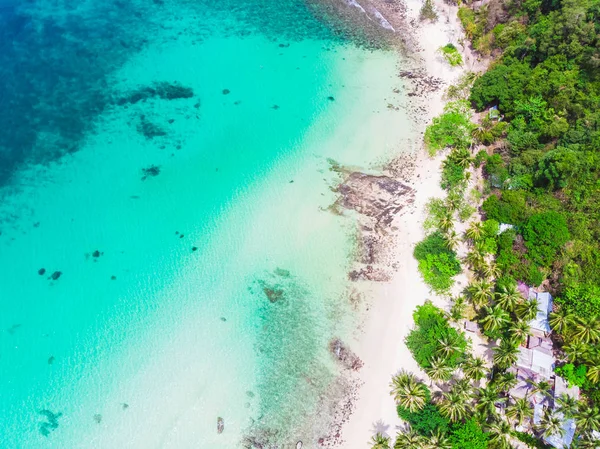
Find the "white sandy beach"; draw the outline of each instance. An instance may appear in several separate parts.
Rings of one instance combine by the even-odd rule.
[[[401,422],[397,415],[395,403],[389,393],[389,384],[392,376],[402,368],[419,374],[419,368],[404,343],[405,337],[413,325],[412,316],[414,309],[428,299],[436,300],[418,273],[417,261],[412,256],[414,245],[424,237],[423,224],[425,217],[425,205],[430,198],[443,196],[444,192],[439,185],[441,172],[440,167],[443,155],[431,159],[422,147],[417,159],[415,172],[410,180],[402,180],[416,189],[414,209],[396,218],[395,225],[398,229],[396,241],[395,257],[398,269],[390,282],[373,286],[373,300],[360,337],[354,347],[356,352],[365,364],[359,374],[363,385],[360,389],[354,411],[342,432],[344,443],[341,447],[354,449],[368,447],[372,436],[377,432],[394,437]],[[458,41],[462,36],[462,30],[456,15],[457,8],[435,1],[439,18],[436,23],[420,22],[418,18],[422,2],[418,0],[407,0],[407,22],[411,23],[417,48],[416,57],[421,58],[420,65],[426,69],[428,75],[442,80],[444,85],[440,89],[421,98],[426,110],[425,117],[418,117],[427,121],[442,112],[445,103],[443,96],[446,87],[455,82],[460,75],[477,64],[472,55],[464,55],[465,65],[460,68],[452,68],[436,50],[450,42],[460,48]]]

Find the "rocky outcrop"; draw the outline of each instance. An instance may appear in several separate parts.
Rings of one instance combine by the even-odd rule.
[[[331,341],[329,345],[330,351],[337,361],[338,361],[346,368],[354,371],[358,371],[364,365],[361,359],[348,348],[341,340],[336,338]]]

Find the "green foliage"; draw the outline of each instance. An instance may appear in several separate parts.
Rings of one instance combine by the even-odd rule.
[[[536,449],[550,449],[552,446],[547,445],[533,436],[527,433],[515,431],[513,434],[519,440],[524,443],[529,447]]]
[[[463,60],[461,55],[456,47],[453,44],[449,43],[444,46],[439,48],[439,50],[447,61],[448,61],[451,66],[459,66],[463,64]]]
[[[551,265],[561,247],[570,239],[570,235],[564,215],[551,211],[534,214],[530,217],[523,227],[522,232],[528,252],[529,259],[541,266],[547,267]]]
[[[436,405],[430,402],[428,402],[423,409],[417,412],[411,412],[407,409],[400,406],[397,407],[398,416],[405,421],[409,423],[412,429],[423,436],[428,436],[435,432],[446,433],[449,427],[449,421],[441,415]]]
[[[434,154],[438,151],[448,147],[463,148],[467,148],[472,144],[471,132],[474,126],[470,121],[469,106],[467,102],[461,100],[449,103],[445,107],[444,113],[438,117],[434,118],[432,124],[427,127],[425,134],[425,143],[430,153]]]
[[[484,173],[487,175],[490,182],[493,186],[498,188],[503,187],[504,183],[509,177],[508,171],[501,156],[499,154],[495,154],[487,157],[484,166]]]
[[[597,285],[586,283],[578,283],[567,287],[561,297],[556,298],[556,302],[562,305],[577,316],[583,317],[600,315],[600,287]]]
[[[429,368],[432,360],[436,357],[441,356],[440,351],[442,347],[440,341],[447,341],[453,344],[454,349],[443,355],[444,360],[447,366],[452,367],[456,367],[465,355],[467,344],[464,334],[449,325],[443,311],[437,308],[428,301],[424,305],[418,306],[413,315],[415,327],[407,336],[405,342],[412,354],[415,360],[423,368]]]
[[[555,368],[555,373],[564,378],[569,384],[570,387],[575,386],[582,387],[586,382],[586,377],[587,367],[584,365],[579,365],[577,366],[571,363],[566,364]]]
[[[483,202],[482,208],[488,219],[493,219],[501,223],[520,225],[525,221],[526,207],[525,192],[518,190],[504,190],[500,197],[492,195]]]
[[[465,178],[465,169],[460,165],[458,165],[452,157],[449,157],[444,160],[442,167],[441,186],[444,190],[451,190],[457,187]]]
[[[456,257],[456,253],[448,248],[448,243],[441,233],[437,232],[430,235],[415,246],[414,256],[418,261],[419,265],[419,269],[426,283],[433,289],[438,292],[443,292],[448,290],[454,283],[453,277],[461,271],[460,263]]]
[[[420,15],[420,19],[423,20],[429,20],[435,23],[438,19],[438,15],[435,10],[432,0],[425,0],[422,7],[421,6]]]
[[[486,449],[488,445],[489,434],[483,431],[481,427],[473,418],[463,423],[458,423],[452,426],[452,432],[450,438],[453,449]]]

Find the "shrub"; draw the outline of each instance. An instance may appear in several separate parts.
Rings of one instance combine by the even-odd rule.
[[[488,440],[489,434],[483,431],[480,425],[473,418],[463,423],[458,423],[452,426],[452,432],[450,438],[453,449],[486,449],[488,445]]]
[[[567,287],[563,295],[555,300],[556,302],[564,306],[570,311],[580,317],[596,315],[600,315],[600,286],[588,283],[577,283]]]
[[[457,366],[463,359],[467,348],[467,343],[464,334],[449,325],[443,311],[434,306],[429,301],[423,305],[417,307],[413,315],[415,327],[408,335],[405,340],[407,346],[413,355],[416,362],[423,368],[429,367],[432,359],[438,355],[440,347],[440,340],[444,339],[453,342],[456,349],[445,357],[445,361],[448,366],[453,367]]]
[[[461,268],[455,252],[449,249],[446,241],[441,233],[437,232],[430,235],[416,245],[413,255],[419,261],[419,269],[426,283],[432,287],[436,292],[442,292],[448,290],[454,283],[453,277],[460,272]]]
[[[493,219],[501,223],[520,225],[524,221],[526,208],[525,192],[518,190],[507,190],[502,192],[501,199],[494,195],[492,195],[483,202],[482,208],[488,219]]]
[[[448,61],[451,66],[461,66],[463,62],[462,57],[457,48],[453,44],[449,43],[444,46],[439,48],[439,50],[447,61]]]
[[[468,103],[462,99],[458,101],[449,103],[446,106],[443,114],[433,119],[432,124],[427,127],[424,138],[427,147],[430,153],[434,154],[438,151],[448,147],[467,148],[472,144],[471,132],[474,125],[470,122],[469,107]]]
[[[432,0],[425,0],[425,1],[420,11],[420,19],[423,20],[429,20],[435,23],[438,19],[438,15],[435,10]]]
[[[532,215],[523,227],[522,232],[528,252],[528,258],[537,264],[546,267],[550,266],[553,262],[559,249],[570,239],[570,235],[567,225],[565,217],[557,212],[549,211]]]
[[[402,419],[410,424],[411,428],[420,434],[426,436],[428,436],[436,432],[446,433],[449,427],[449,421],[441,415],[436,405],[430,402],[428,402],[422,410],[414,413],[400,406],[397,407],[398,416]]]
[[[581,387],[585,384],[586,380],[586,375],[587,369],[585,365],[580,365],[576,366],[570,362],[566,364],[555,368],[555,372],[562,377],[568,382],[570,387],[575,386]]]
[[[461,166],[456,164],[451,158],[447,158],[443,163],[441,179],[441,187],[446,190],[451,190],[459,185],[464,179],[464,168]]]

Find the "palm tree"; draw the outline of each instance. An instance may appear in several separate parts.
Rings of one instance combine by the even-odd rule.
[[[467,305],[465,304],[465,300],[464,296],[460,296],[455,298],[453,302],[452,306],[450,310],[450,317],[452,320],[457,322],[463,319],[464,315]]]
[[[379,432],[372,436],[371,441],[373,445],[372,444],[372,449],[390,449],[390,438],[381,434],[380,432]]]
[[[416,412],[424,408],[427,397],[427,393],[425,385],[417,381],[414,376],[406,378],[399,378],[399,376],[394,376],[391,385],[391,394],[398,405],[412,412]]]
[[[480,321],[484,329],[484,330],[492,332],[498,330],[502,328],[508,323],[510,318],[507,312],[504,311],[501,307],[497,306],[491,307],[484,307],[486,314]]]
[[[468,292],[469,292],[474,306],[479,307],[479,308],[489,303],[491,295],[492,295],[493,287],[491,283],[484,281],[479,281],[471,284],[468,288]]]
[[[477,390],[475,398],[476,399],[476,403],[475,407],[477,411],[485,421],[486,420],[496,415],[496,404],[502,403],[506,401],[506,398],[499,396],[498,392],[495,388],[491,386],[487,386],[486,388],[481,388]]]
[[[550,413],[545,413],[542,417],[539,424],[535,427],[537,432],[545,437],[557,435],[561,437],[564,436],[565,432],[562,421],[559,417],[554,414]]]
[[[573,418],[577,414],[579,405],[577,400],[563,392],[556,400],[558,407],[556,407],[556,411],[563,414],[567,418]]]
[[[465,419],[469,411],[467,402],[464,395],[455,391],[451,391],[444,395],[439,405],[439,410],[442,415],[454,422]]]
[[[502,273],[502,271],[495,263],[491,262],[483,267],[483,271],[482,269],[483,274],[486,278],[493,279],[500,277]]]
[[[451,229],[445,233],[444,237],[446,245],[447,246],[449,250],[453,251],[457,248],[459,241],[458,234],[453,230]]]
[[[538,309],[539,303],[537,299],[531,299],[516,306],[516,314],[520,319],[528,322],[534,319],[538,313]]]
[[[466,237],[472,241],[474,242],[480,239],[483,233],[483,226],[481,222],[471,222],[468,228],[465,233]]]
[[[431,367],[424,369],[429,378],[434,382],[446,382],[451,378],[452,374],[452,368],[446,365],[446,361],[441,357],[436,357],[430,361]]]
[[[507,422],[503,420],[499,420],[494,422],[487,427],[487,429],[490,434],[489,440],[493,447],[499,449],[509,449],[513,446],[510,445],[509,439],[512,432],[511,426]]]
[[[600,411],[598,407],[594,407],[584,406],[575,416],[577,426],[581,431],[585,432],[600,431]]]
[[[533,395],[540,393],[544,398],[548,398],[552,397],[552,386],[548,381],[544,380],[537,382],[528,378],[526,381],[531,387],[531,391]]]
[[[469,397],[470,392],[472,388],[471,384],[469,379],[465,377],[466,378],[456,379],[454,382],[452,386],[452,391],[453,391],[464,396],[465,397]]]
[[[460,350],[460,346],[456,337],[451,337],[447,335],[438,340],[439,348],[437,352],[446,358],[453,354],[455,352]]]
[[[588,317],[579,317],[575,325],[575,328],[572,336],[576,341],[580,341],[584,343],[597,342],[600,338],[600,330],[597,323],[599,318],[595,316],[590,316]]]
[[[448,438],[442,433],[436,430],[432,434],[432,435],[428,437],[427,441],[425,444],[424,449],[451,449],[452,445]]]
[[[394,449],[418,449],[422,448],[423,444],[423,437],[411,429],[405,433],[398,433],[394,445]]]
[[[512,325],[509,330],[512,340],[518,344],[520,344],[525,341],[530,334],[531,330],[528,322],[524,321],[515,321]]]
[[[487,371],[484,359],[480,357],[469,357],[462,366],[462,370],[466,377],[477,381],[485,377]]]
[[[447,213],[446,213],[440,217],[438,224],[439,227],[442,232],[447,232],[453,228],[454,222],[452,215],[453,214]]]
[[[595,365],[588,366],[587,372],[586,374],[589,380],[593,383],[598,383],[600,380],[600,365],[594,364]]]
[[[445,201],[445,204],[448,210],[452,212],[458,210],[461,205],[463,201],[463,195],[457,191],[453,190],[447,194]]]
[[[562,307],[555,312],[550,314],[549,323],[552,329],[556,332],[560,334],[564,333],[567,330],[575,323],[575,316],[567,311],[568,310]]]
[[[494,348],[494,353],[493,360],[494,364],[503,369],[507,369],[517,361],[519,352],[518,348],[509,340],[503,339],[498,347]]]
[[[468,252],[464,259],[464,262],[470,266],[473,270],[473,271],[477,271],[482,267],[485,262],[484,258],[482,254],[476,251],[471,251],[469,252]]]
[[[515,286],[511,286],[507,287],[501,287],[496,293],[496,303],[501,307],[508,312],[514,311],[517,305],[521,302],[522,298],[520,293]]]
[[[497,374],[496,375],[493,381],[493,386],[499,390],[497,391],[503,392],[507,392],[514,387],[517,383],[517,379],[514,373],[505,372]]]
[[[573,341],[567,344],[563,348],[567,355],[567,359],[571,362],[581,358],[585,358],[589,351],[589,346],[580,341],[573,340]]]
[[[522,425],[525,420],[529,420],[533,417],[534,413],[533,409],[530,404],[529,400],[525,398],[516,398],[513,404],[509,405],[506,409],[506,416],[513,420],[517,426]]]

